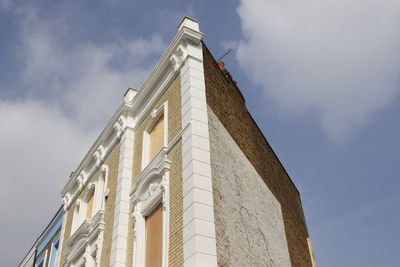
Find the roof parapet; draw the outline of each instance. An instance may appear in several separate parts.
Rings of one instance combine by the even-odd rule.
[[[200,31],[199,28],[199,22],[195,19],[188,16],[184,16],[180,23],[179,22],[178,28],[178,32],[184,27],[191,29],[198,32]]]

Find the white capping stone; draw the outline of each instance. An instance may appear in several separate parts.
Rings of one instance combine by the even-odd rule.
[[[178,27],[178,31],[181,31],[183,27],[185,27],[191,29],[195,31],[199,31],[199,24],[197,20],[188,16],[185,16],[180,23]]]
[[[139,90],[134,88],[130,88],[132,87],[128,88],[124,96],[125,100],[128,101],[132,101],[134,97],[135,97]]]

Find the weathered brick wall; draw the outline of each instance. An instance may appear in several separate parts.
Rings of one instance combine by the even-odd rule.
[[[268,187],[272,192],[280,203],[282,210],[290,257],[292,266],[297,267],[307,267],[311,266],[311,262],[307,244],[308,233],[304,217],[299,193],[292,182],[275,154],[260,130],[248,112],[240,92],[234,83],[223,74],[209,51],[203,44],[204,66],[207,103],[252,164]]]
[[[105,226],[103,240],[103,244],[101,260],[101,266],[106,267],[110,265],[110,257],[112,237],[112,233],[114,210],[115,205],[116,185],[118,172],[120,144],[119,143],[114,146],[113,150],[109,153],[104,162],[104,164],[108,165],[109,169],[107,188],[109,189],[109,195],[105,202]],[[76,205],[73,203],[68,210],[64,234],[63,244],[61,254],[61,258],[60,265],[64,264],[65,258],[64,256],[65,246],[67,242],[71,236],[71,230],[74,210]],[[102,171],[98,170],[90,177],[90,183],[94,181],[100,177]],[[82,198],[87,193],[87,189],[83,189],[78,198]]]
[[[182,234],[183,224],[182,179],[181,142],[178,143],[168,154],[168,158],[171,162],[170,177],[170,195],[169,234],[169,266],[183,266],[183,241]],[[164,102],[168,100],[168,141],[170,142],[181,130],[181,108],[180,75],[178,75],[165,92],[155,104],[151,110],[159,108]],[[134,146],[133,174],[132,185],[141,171],[143,133],[151,118],[150,113],[137,127],[135,131]],[[127,255],[127,266],[131,267],[133,258],[133,221],[131,217],[129,220]]]
[[[280,204],[249,161],[209,107],[209,125],[212,178],[216,236],[217,240],[217,250],[218,266],[234,266],[285,267],[290,266],[290,262],[281,208]]]

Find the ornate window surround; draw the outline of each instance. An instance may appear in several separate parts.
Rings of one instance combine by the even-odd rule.
[[[150,151],[149,151],[151,139],[150,141],[150,133],[153,128],[161,117],[163,116],[164,118],[164,146],[165,148],[168,144],[168,101],[166,101],[157,109],[155,109],[150,113],[152,117],[150,121],[147,125],[143,133],[142,152],[142,161],[141,168],[142,170],[148,165],[150,161],[149,156]]]
[[[100,175],[96,181],[89,183],[87,187],[87,191],[82,198],[77,199],[75,208],[73,212],[73,218],[72,223],[71,234],[73,235],[83,222],[89,218],[86,218],[87,204],[87,199],[91,191],[93,190],[93,204],[91,218],[88,219],[93,218],[96,213],[101,210],[104,211],[104,206],[105,198],[108,193],[108,188],[107,190],[109,167],[104,163],[101,167],[101,171]]]
[[[169,222],[169,171],[171,163],[167,158],[167,154],[168,150],[165,146],[150,163],[149,163],[138,177],[136,182],[130,193],[131,197],[131,202],[133,207],[133,211],[132,215],[134,222],[133,266],[145,266],[145,251],[146,247],[145,234],[145,218],[162,202],[163,223],[162,221],[162,266],[167,267],[168,265]]]
[[[63,265],[63,267],[76,266],[81,266],[81,264],[85,263],[85,266],[92,267],[99,266],[101,257],[103,238],[104,229],[105,225],[104,218],[104,211],[99,210],[94,216],[91,220],[85,220],[71,237],[68,241],[66,245],[66,249],[64,253],[66,260]]]
[[[66,261],[63,266],[69,266],[73,263],[85,262],[87,266],[99,266],[101,254],[104,227],[104,223],[105,198],[109,192],[107,188],[109,169],[108,165],[104,164],[101,167],[101,171],[100,175],[96,181],[88,184],[88,190],[81,199],[76,200],[77,205],[74,209],[79,209],[79,213],[74,210],[71,235],[67,242],[65,251]],[[90,219],[86,219],[86,200],[91,190],[94,190],[92,215]]]

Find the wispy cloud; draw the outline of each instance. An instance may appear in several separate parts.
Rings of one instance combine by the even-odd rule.
[[[320,125],[333,140],[343,140],[354,132],[359,130],[380,110],[391,104],[399,93],[400,63],[400,54],[397,49],[400,45],[399,29],[400,23],[400,2],[393,0],[372,1],[374,0],[327,0],[323,1],[309,0],[288,0],[284,1],[266,0],[242,0],[238,10],[241,20],[244,39],[240,41],[237,52],[237,58],[245,73],[263,88],[264,95],[270,102],[274,102],[282,110],[291,115],[311,113],[318,118]]]
[[[77,43],[71,48],[63,45],[63,41],[68,38],[68,30],[63,26],[66,22],[59,18],[49,21],[40,20],[36,10],[26,9],[21,31],[21,38],[23,49],[22,54],[24,58],[24,68],[22,73],[23,83],[29,87],[28,95],[37,98],[45,98],[62,106],[70,116],[75,116],[82,127],[92,128],[104,120],[116,106],[121,99],[121,95],[128,86],[140,86],[153,62],[154,55],[159,54],[164,46],[162,39],[158,36],[154,36],[149,39],[140,38],[133,40],[121,39],[99,44],[91,42]]]

